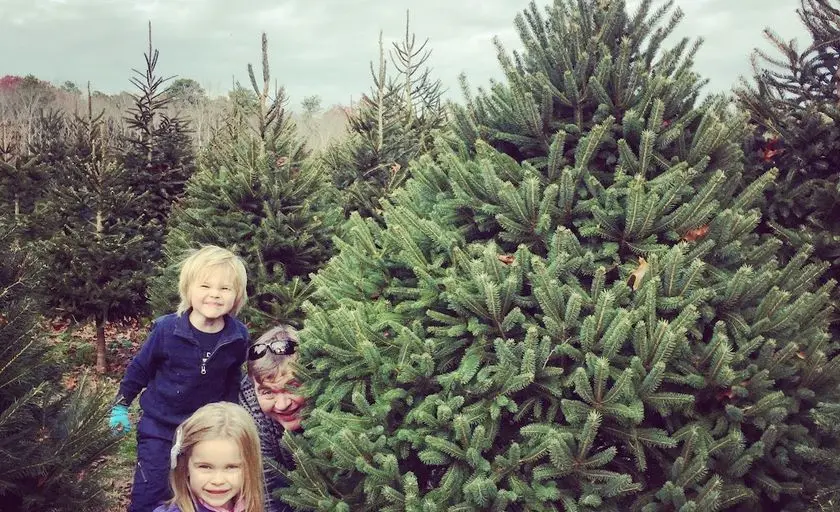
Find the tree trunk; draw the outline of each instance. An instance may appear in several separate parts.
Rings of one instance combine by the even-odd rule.
[[[105,326],[106,322],[104,316],[97,316],[96,321],[96,371],[100,374],[104,374],[107,370],[106,352],[105,331]]]

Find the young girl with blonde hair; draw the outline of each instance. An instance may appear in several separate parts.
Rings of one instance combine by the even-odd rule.
[[[253,418],[241,406],[228,402],[219,402],[202,406],[176,429],[175,438],[170,455],[170,486],[175,496],[165,504],[155,509],[155,512],[263,512],[264,490],[263,472],[259,436]]]

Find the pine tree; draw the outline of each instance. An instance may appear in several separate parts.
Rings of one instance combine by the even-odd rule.
[[[138,198],[134,203],[137,216],[146,219],[138,231],[143,240],[143,257],[150,277],[153,273],[155,264],[161,261],[166,226],[173,205],[178,202],[185,192],[186,182],[195,170],[195,156],[190,137],[189,121],[167,113],[166,109],[172,97],[163,86],[167,80],[154,74],[160,52],[152,46],[151,23],[148,24],[148,52],[144,54],[146,67],[143,72],[136,70],[137,77],[132,77],[131,82],[139,91],[133,95],[134,103],[127,119],[130,134],[121,142],[124,147],[120,162],[125,169],[131,188]]]
[[[777,48],[778,57],[758,50],[753,57],[754,74],[752,83],[744,80],[736,92],[740,103],[750,114],[755,130],[747,140],[747,179],[751,178],[772,167],[777,167],[780,173],[768,195],[768,199],[763,208],[763,231],[784,238],[787,243],[788,257],[805,244],[814,246],[814,257],[832,263],[825,278],[840,279],[840,102],[840,7],[833,7],[830,0],[801,0],[799,17],[812,38],[811,43],[801,52],[795,42],[786,42],[772,30],[765,30],[766,38]]]
[[[521,510],[614,511],[806,510],[820,491],[838,482],[837,429],[839,368],[838,343],[827,336],[828,296],[835,283],[814,284],[827,265],[807,263],[807,247],[786,264],[778,261],[779,239],[757,239],[758,205],[775,171],[766,172],[737,195],[745,160],[739,142],[747,131],[746,119],[719,96],[697,104],[703,82],[691,68],[696,45],[684,38],[668,49],[661,45],[682,18],[682,11],[643,0],[632,15],[621,0],[594,2],[557,0],[542,13],[534,3],[515,20],[525,51],[509,56],[499,44],[499,57],[506,79],[473,96],[453,113],[459,138],[439,142],[440,155],[421,157],[407,182],[385,205],[383,226],[354,214],[336,255],[314,279],[317,298],[307,307],[299,372],[310,402],[303,436],[285,435],[298,463],[285,498],[299,508],[329,511]]]
[[[16,241],[18,237],[7,223],[0,221],[0,246],[2,250],[0,261],[0,512],[98,510],[104,504],[103,481],[106,474],[101,458],[114,453],[117,440],[109,432],[106,421],[111,393],[103,394],[82,383],[72,392],[65,391],[57,381],[61,368],[60,363],[37,324],[38,318],[34,297],[37,280],[51,278],[36,261],[32,252],[21,248]]]
[[[62,180],[64,165],[75,155],[87,154],[82,139],[73,135],[74,121],[73,116],[59,109],[51,109],[41,112],[35,122],[38,135],[30,146],[31,159],[27,165],[32,169],[28,172],[35,179],[28,183],[30,187],[28,206],[18,218],[17,225],[23,241],[28,242],[47,239],[63,227],[64,219],[51,217],[44,214],[46,204],[49,200],[49,191],[55,187],[56,180]]]
[[[146,276],[144,263],[143,240],[139,233],[145,222],[144,217],[138,217],[134,202],[139,198],[131,187],[125,169],[118,164],[112,150],[104,142],[102,114],[94,115],[89,95],[87,117],[75,117],[69,129],[70,140],[65,140],[68,156],[52,165],[53,182],[46,196],[40,217],[46,226],[57,226],[51,234],[35,243],[36,249],[50,268],[62,270],[43,282],[47,306],[57,313],[80,322],[94,320],[97,332],[96,367],[99,372],[107,371],[105,331],[105,323],[135,316],[145,308],[143,293]]]
[[[150,298],[155,314],[169,313],[177,302],[177,265],[187,251],[204,244],[214,244],[231,248],[247,262],[249,303],[239,316],[256,328],[278,322],[299,324],[301,315],[299,308],[309,293],[309,274],[317,270],[331,255],[332,247],[330,237],[339,215],[338,209],[332,205],[332,191],[322,169],[312,164],[285,109],[286,98],[283,89],[270,96],[270,76],[268,64],[267,39],[263,33],[263,84],[258,87],[252,65],[247,66],[254,92],[258,98],[258,107],[251,117],[247,112],[236,111],[226,129],[217,136],[201,159],[198,170],[188,183],[185,199],[173,212],[164,249],[166,263],[150,292]]]
[[[323,158],[333,175],[333,181],[342,194],[341,200],[346,217],[355,210],[364,217],[380,217],[379,199],[387,196],[404,182],[408,174],[409,162],[420,154],[433,149],[433,134],[444,127],[446,118],[442,97],[443,91],[440,81],[432,77],[430,69],[425,65],[431,55],[431,50],[427,49],[428,39],[417,47],[415,35],[410,32],[407,12],[405,35],[403,41],[393,43],[387,60],[381,31],[379,37],[379,60],[376,72],[371,62],[373,86],[348,117],[349,137],[329,147]],[[388,62],[394,67],[395,73],[388,74]]]
[[[32,154],[24,141],[21,129],[16,129],[12,122],[0,121],[0,201],[4,206],[0,216],[19,226],[18,235],[24,237],[29,237],[32,228],[30,216],[41,194],[42,184],[44,176],[37,165],[38,155]]]

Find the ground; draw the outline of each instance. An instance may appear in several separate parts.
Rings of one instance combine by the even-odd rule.
[[[61,357],[69,363],[71,369],[64,375],[63,382],[68,389],[73,389],[82,377],[95,380],[94,385],[110,388],[115,396],[126,366],[146,337],[148,321],[129,321],[111,324],[106,327],[106,338],[108,349],[108,371],[103,375],[97,374],[94,369],[95,363],[95,329],[93,324],[78,325],[66,320],[55,320],[48,323],[48,329]],[[136,439],[133,433],[123,438],[115,455],[102,461],[109,468],[109,478],[103,483],[108,496],[109,506],[103,510],[90,512],[121,512],[126,510],[128,502],[136,455]],[[136,425],[138,408],[136,400],[130,410],[132,422]]]

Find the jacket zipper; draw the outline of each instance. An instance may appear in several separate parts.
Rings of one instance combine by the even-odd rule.
[[[213,352],[205,352],[201,360],[200,371],[201,374],[204,375],[206,374],[206,364],[209,360],[211,358],[215,355],[216,351],[225,345],[233,343],[239,339],[237,337],[236,339],[230,340],[218,345],[214,348]]]
[[[205,352],[205,355],[202,357],[200,371],[202,375],[206,374],[206,363],[209,359],[211,355],[211,352]]]

